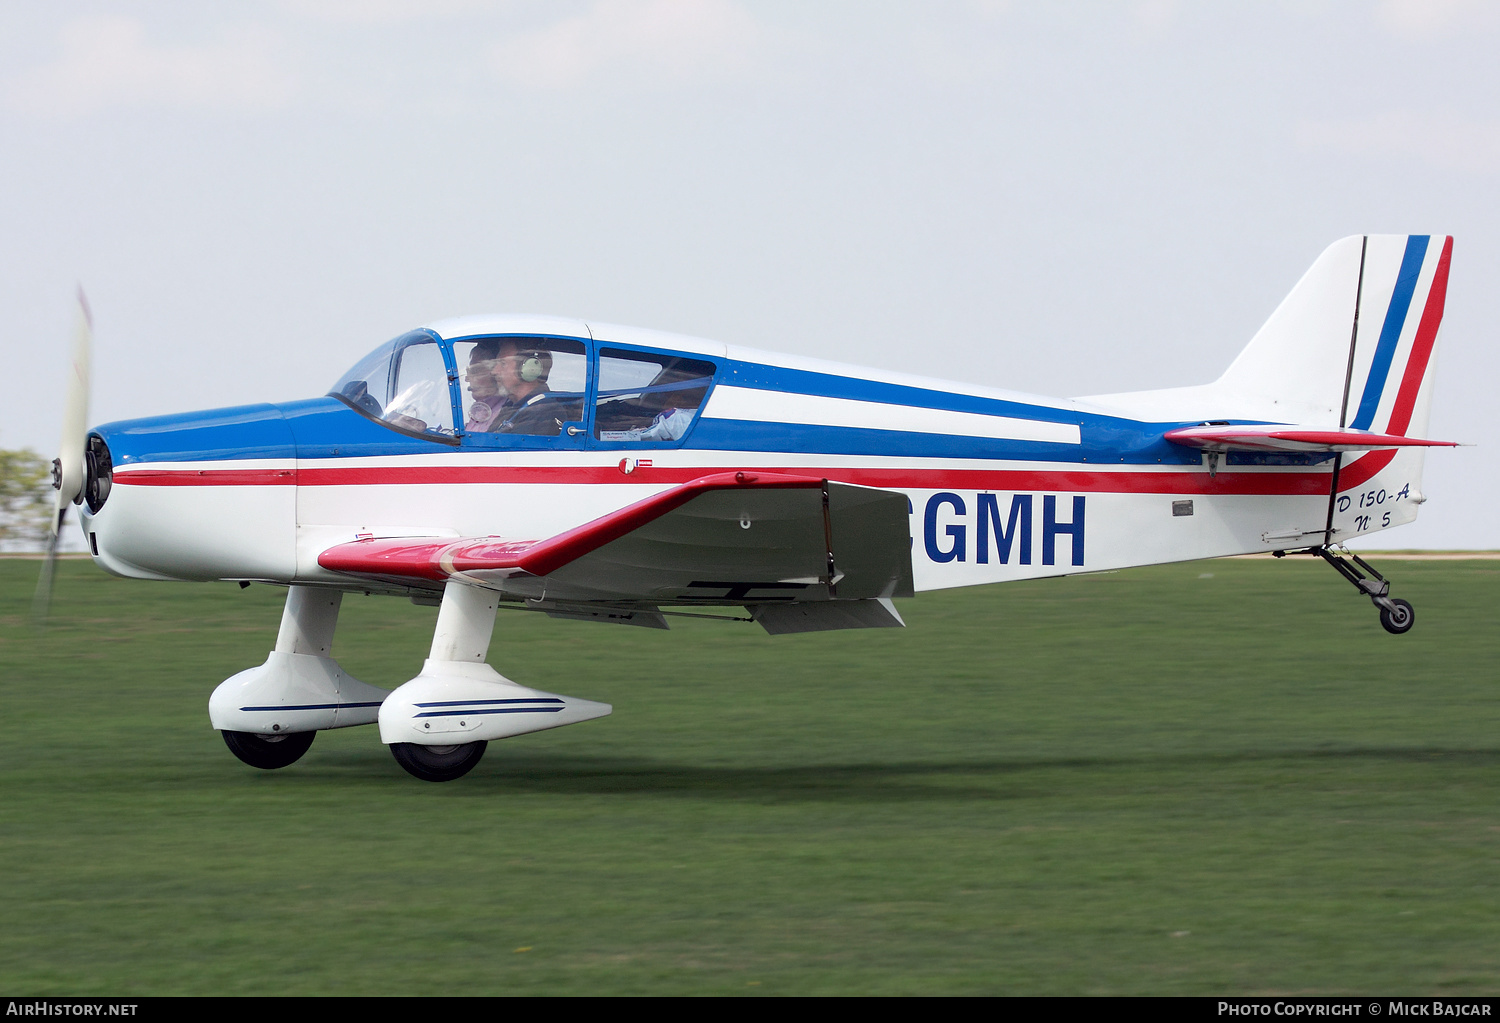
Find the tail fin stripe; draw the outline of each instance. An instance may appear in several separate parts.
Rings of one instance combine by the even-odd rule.
[[[1387,431],[1392,434],[1403,435],[1408,428],[1433,349],[1444,310],[1452,247],[1452,240],[1450,236],[1445,243],[1436,268],[1428,299],[1420,320],[1401,385],[1396,398]],[[1386,467],[1396,456],[1396,450],[1383,450],[1363,455],[1344,468],[1338,483],[1339,491],[1344,492],[1362,485]]]
[[[1381,331],[1369,373],[1352,428],[1368,430],[1374,419],[1407,317],[1429,243],[1429,236],[1412,235],[1408,239],[1395,287]]]
[[[1451,236],[1445,242],[1417,331],[1400,388],[1397,395],[1387,431],[1393,434],[1404,435],[1411,419],[1417,396],[1424,378],[1444,310],[1452,243]]]

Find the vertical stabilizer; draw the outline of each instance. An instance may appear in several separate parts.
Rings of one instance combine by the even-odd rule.
[[[1452,239],[1423,235],[1376,235],[1348,237],[1328,247],[1212,389],[1240,404],[1262,405],[1278,413],[1274,420],[1309,427],[1347,427],[1375,432],[1419,436],[1426,427],[1426,405],[1421,400],[1443,311]]]
[[[1342,424],[1355,429],[1425,438],[1429,422],[1433,359],[1444,309],[1452,245],[1451,236],[1369,236],[1356,339],[1349,356],[1348,386],[1341,414]],[[1330,521],[1329,540],[1337,540],[1412,521],[1424,497],[1420,491],[1425,452],[1421,447],[1367,452],[1341,459]]]
[[[1362,275],[1366,254],[1366,238],[1355,236],[1340,240],[1324,251],[1211,389],[1224,395],[1235,407],[1259,409],[1265,418],[1312,427],[1338,427],[1346,383],[1355,310],[1360,298]]]

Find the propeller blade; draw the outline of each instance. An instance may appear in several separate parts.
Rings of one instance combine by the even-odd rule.
[[[72,346],[71,363],[59,455],[54,473],[54,484],[57,488],[52,525],[54,538],[60,530],[68,503],[76,503],[81,497],[85,481],[85,451],[90,382],[92,335],[91,313],[85,296],[80,286]]]
[[[49,539],[33,600],[32,611],[34,622],[38,628],[45,626],[49,614],[60,535],[60,522]],[[65,506],[61,515],[65,518],[67,510]]]
[[[67,392],[59,454],[53,465],[53,484],[56,489],[54,508],[51,518],[51,532],[33,600],[33,615],[38,627],[44,625],[49,612],[62,526],[66,521],[69,505],[81,501],[85,482],[86,437],[90,384],[92,338],[92,316],[81,286],[77,294],[77,307],[71,354],[71,370],[67,382]]]

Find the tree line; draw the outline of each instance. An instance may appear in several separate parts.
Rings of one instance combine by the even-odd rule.
[[[0,550],[29,551],[45,549],[50,532],[50,517],[54,499],[50,462],[31,450],[0,450]]]

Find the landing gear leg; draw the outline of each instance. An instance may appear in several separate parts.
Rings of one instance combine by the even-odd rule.
[[[1327,545],[1308,549],[1308,553],[1320,556],[1361,592],[1369,597],[1379,611],[1380,623],[1386,631],[1398,635],[1408,632],[1414,623],[1414,609],[1407,600],[1389,597],[1390,583],[1379,572],[1357,555],[1341,547],[1337,551]]]
[[[221,732],[228,749],[244,763],[266,770],[283,768],[297,761],[310,747],[318,731],[375,722],[387,691],[361,682],[345,673],[330,654],[342,597],[341,591],[293,584],[289,589],[276,644],[264,664],[242,671],[221,683],[209,698],[209,713],[211,725]]]
[[[484,663],[494,626],[498,599],[493,592],[449,580],[445,589],[426,670],[434,664],[471,664],[477,669],[493,670]],[[397,763],[412,776],[429,782],[445,782],[462,777],[478,764],[487,746],[486,740],[442,743],[387,742]],[[422,723],[429,732],[437,725],[438,736],[424,735],[427,740],[437,737],[467,738],[483,719],[482,712],[497,709],[449,700],[438,700],[422,710]],[[467,731],[442,731],[454,727]]]
[[[396,689],[382,702],[378,718],[382,742],[388,745],[397,763],[414,777],[431,782],[445,782],[464,776],[479,762],[490,741],[608,716],[613,708],[606,704],[530,689],[500,675],[485,661],[495,622],[498,598],[495,593],[452,578],[446,582],[430,653],[419,675]]]

